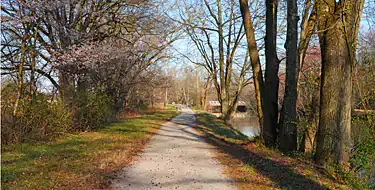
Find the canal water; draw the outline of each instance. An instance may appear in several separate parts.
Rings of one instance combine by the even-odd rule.
[[[258,118],[257,116],[245,116],[247,117],[239,118],[233,118],[230,122],[234,128],[238,130],[245,135],[249,137],[252,137],[259,136],[260,130],[260,128]]]

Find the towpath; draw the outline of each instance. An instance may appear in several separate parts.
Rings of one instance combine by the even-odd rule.
[[[153,137],[151,141],[142,154],[140,154],[136,162],[132,165],[117,172],[117,176],[112,182],[111,189],[128,189],[132,190],[155,189],[212,189],[229,190],[236,189],[232,180],[221,173],[223,169],[219,162],[214,159],[214,154],[215,148],[205,142],[203,138],[193,129],[191,124],[195,122],[194,112],[189,108],[182,108],[182,113],[170,121],[165,123]]]

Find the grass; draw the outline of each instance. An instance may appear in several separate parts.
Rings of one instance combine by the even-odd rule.
[[[137,117],[128,118],[114,123],[96,131],[75,133],[61,137],[49,142],[29,143],[2,146],[1,151],[2,156],[1,165],[1,173],[2,189],[93,189],[104,188],[108,186],[112,173],[130,164],[137,154],[141,151],[152,135],[165,121],[169,120],[177,114],[173,106],[166,109],[156,109],[152,111],[148,111]]]
[[[350,187],[343,184],[343,181],[320,168],[316,166],[301,155],[296,154],[287,156],[276,150],[272,150],[265,147],[255,140],[246,138],[240,133],[229,126],[225,125],[223,121],[207,113],[199,113],[195,115],[197,120],[196,128],[206,137],[207,142],[217,147],[219,150],[215,157],[225,166],[225,174],[233,178],[240,189],[349,189]]]

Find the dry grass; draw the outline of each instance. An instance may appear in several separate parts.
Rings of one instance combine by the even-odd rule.
[[[285,155],[276,150],[270,150],[253,140],[248,139],[244,139],[242,135],[237,131],[226,125],[220,120],[208,114],[201,113],[196,115],[197,120],[197,124],[196,128],[204,135],[209,143],[217,147],[219,151],[216,155],[217,159],[225,166],[225,174],[236,180],[237,184],[240,189],[349,189],[349,187],[343,184],[339,179],[334,176],[330,175],[324,170],[316,166],[302,155]]]
[[[1,176],[2,184],[2,189],[95,189],[107,187],[112,173],[130,164],[135,157],[144,147],[161,124],[176,115],[175,109],[171,107],[167,109],[156,109],[147,112],[143,111],[138,117],[132,117],[112,124],[97,131],[76,133],[61,137],[53,141],[35,144],[22,144],[2,146]]]

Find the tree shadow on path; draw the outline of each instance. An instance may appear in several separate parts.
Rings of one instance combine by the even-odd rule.
[[[197,117],[204,117],[191,126],[202,132],[205,137],[207,142],[212,145],[218,148],[223,152],[230,155],[234,159],[240,160],[243,164],[248,165],[255,169],[257,173],[261,174],[261,175],[270,179],[275,186],[284,189],[329,189],[329,188],[295,171],[293,168],[296,164],[282,163],[276,161],[269,156],[268,155],[264,155],[255,150],[250,149],[243,145],[225,140],[227,133],[217,134],[220,130],[219,131],[212,128],[214,122],[213,121],[214,118],[208,114],[197,114]],[[241,135],[238,139],[242,139]],[[229,137],[233,139],[233,136]]]

